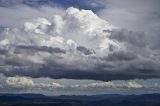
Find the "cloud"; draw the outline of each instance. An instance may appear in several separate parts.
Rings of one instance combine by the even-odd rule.
[[[19,7],[14,7],[12,11],[10,8],[0,7],[0,11],[4,10],[6,13],[1,22],[6,25],[1,32],[0,37],[0,59],[1,57],[0,66],[0,72],[7,76],[18,76],[41,77],[48,77],[57,79],[61,78],[78,79],[83,79],[106,80],[104,81],[113,80],[122,80],[138,78],[160,78],[159,67],[160,62],[158,56],[159,51],[152,50],[149,43],[146,39],[147,37],[145,33],[136,31],[131,31],[127,29],[122,29],[117,27],[102,19],[97,15],[90,10],[79,9],[72,7],[68,8],[65,12],[63,9],[55,7],[48,7],[33,8],[25,6]],[[12,22],[9,22],[9,14],[16,11],[16,16],[14,16]],[[7,17],[6,22],[2,22],[6,16]],[[24,17],[23,14],[26,10],[28,14],[27,13]],[[20,15],[20,19],[18,22],[16,21]],[[131,83],[132,86],[136,83]],[[43,10],[45,14],[40,11]],[[33,16],[29,14],[33,13]],[[57,11],[53,10],[56,8]]]
[[[153,1],[147,0],[143,0],[139,1],[135,0],[135,1],[130,0],[126,0],[118,2],[115,0],[99,0],[97,4],[102,5],[103,5],[104,8],[99,11],[98,12],[97,14],[104,19],[109,20],[107,21],[112,22],[112,24],[120,28],[123,28],[128,30],[144,32],[147,37],[148,43],[150,43],[150,46],[155,49],[159,49],[159,29],[158,29],[160,26],[159,9],[160,9],[158,4],[160,4],[160,2],[157,0],[151,0]]]
[[[54,53],[65,53],[65,50],[59,48],[55,48],[44,46],[40,47],[36,46],[38,47],[34,46],[30,46],[20,45],[15,48],[18,50],[15,50],[16,52],[22,50],[26,51],[25,50],[25,49],[30,50],[34,52],[35,51],[45,52]]]
[[[123,94],[139,94],[149,92],[153,93],[154,92],[159,92],[160,87],[159,84],[159,79],[141,80],[131,80],[127,81],[123,80],[113,81],[107,81],[107,82],[92,80],[81,80],[59,79],[41,78],[35,78],[18,76],[12,77],[6,77],[1,75],[0,87],[1,93],[4,92],[10,92],[11,89],[13,93],[14,92],[17,93],[24,92],[32,93],[35,92],[45,94],[48,92],[47,95],[52,95],[71,94],[69,95],[76,94],[84,95],[97,94],[116,94],[114,93]]]
[[[126,28],[130,30],[146,31],[149,32],[152,30],[153,31],[155,31],[154,28],[157,29],[157,24],[159,27],[159,19],[157,13],[159,13],[159,5],[158,7],[159,1],[157,0],[152,0],[154,1],[146,0],[142,0],[140,1],[136,0],[134,1],[130,0],[126,0],[117,2],[116,0],[99,0],[100,3],[98,4],[104,5],[104,8],[100,10],[98,14],[102,17],[113,23],[115,25],[122,28]],[[135,7],[136,5],[136,9]]]
[[[34,86],[34,81],[33,83],[32,79],[27,78],[23,77],[17,77],[19,76],[15,77],[8,77],[6,81],[6,83],[10,86],[17,87],[21,87],[26,88],[24,87],[29,87],[29,88]]]
[[[146,36],[144,32],[138,32],[130,31],[126,29],[121,29],[119,30],[115,30],[110,37],[110,38],[115,39],[121,42],[126,42],[134,46],[141,48],[146,46],[148,42],[147,41]]]
[[[60,83],[51,82],[53,83],[46,83],[38,82],[34,82],[32,78],[26,77],[14,76],[16,77],[7,77],[6,80],[6,84],[2,84],[2,86],[6,86],[6,89],[11,88],[22,90],[34,90],[39,89],[43,90],[41,89],[49,90],[53,90],[58,88],[59,89],[64,87],[65,86],[58,84]]]
[[[64,14],[64,12],[65,12],[63,8],[58,7],[54,6],[53,7],[47,6],[44,5],[38,8],[38,9],[36,8],[27,6],[27,5],[20,4],[12,7],[0,7],[0,12],[4,14],[0,16],[0,26],[5,28],[8,27],[13,27],[11,28],[17,27],[19,28],[23,26],[23,25],[26,21],[27,20],[31,20],[36,23],[34,19],[38,18],[43,19],[45,18],[50,19],[55,15],[57,14],[57,15],[61,14],[60,15]],[[12,16],[12,17],[9,16],[13,15]]]
[[[78,46],[80,47],[77,47],[77,50],[85,54],[86,55],[94,54],[94,51],[89,49],[82,46]]]
[[[136,82],[128,82],[128,88],[142,88],[144,86]]]
[[[71,86],[74,88],[78,88],[83,89],[81,88],[86,89],[113,89],[117,90],[115,89],[120,90],[125,90],[130,89],[128,90],[137,89],[141,89],[141,88],[145,89],[145,85],[139,84],[138,82],[134,81],[130,81],[123,83],[125,82],[121,82],[120,84],[110,81],[106,82],[99,82],[86,84],[80,85],[75,85]],[[146,89],[148,89],[147,86]]]
[[[25,0],[0,0],[0,7],[13,7],[21,5],[25,5],[30,7],[37,8],[41,7],[45,5],[45,6],[49,6],[54,7],[54,6],[64,8],[68,8],[72,6],[82,9],[92,10],[92,11],[96,12],[103,8],[104,6],[99,4],[102,4],[96,1],[90,0],[85,1],[87,0],[75,0],[77,1],[71,0],[65,0],[61,1],[57,0],[32,0],[27,1]]]
[[[87,85],[82,85],[87,87],[90,88],[114,88],[115,86],[115,84],[113,82],[109,81],[109,82],[95,83],[91,83]]]

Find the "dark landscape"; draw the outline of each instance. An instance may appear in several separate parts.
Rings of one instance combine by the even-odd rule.
[[[80,96],[46,96],[39,94],[1,94],[0,97],[0,106],[160,106],[160,94],[153,94],[135,95],[124,95],[110,94],[102,95],[84,96],[86,95]]]

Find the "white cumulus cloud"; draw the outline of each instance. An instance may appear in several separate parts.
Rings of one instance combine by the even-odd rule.
[[[11,86],[16,87],[25,87],[23,88],[28,87],[29,87],[29,88],[34,86],[34,81],[33,83],[32,79],[23,77],[19,77],[17,76],[15,77],[9,77],[6,79],[6,83]]]
[[[152,56],[152,51],[146,45],[144,38],[145,37],[143,33],[134,32],[126,30],[119,29],[107,21],[102,19],[97,15],[90,10],[79,9],[72,7],[68,8],[66,11],[59,9],[59,13],[55,12],[43,16],[41,12],[36,9],[30,8],[25,6],[25,10],[20,7],[21,11],[30,11],[32,14],[35,13],[34,17],[28,17],[28,14],[25,18],[20,17],[21,21],[13,26],[4,27],[4,30],[2,30],[0,38],[0,59],[1,57],[0,66],[0,72],[6,75],[6,76],[21,75],[33,77],[43,77],[80,79],[78,78],[87,79],[106,80],[123,79],[142,78],[155,77],[159,77],[159,74],[150,74],[147,72],[153,68],[156,72],[159,68],[160,61],[153,59],[156,56]],[[51,7],[41,7],[40,10],[47,11],[51,11]],[[14,11],[18,12],[16,18],[23,14],[17,10],[17,6]],[[6,9],[6,13],[10,13],[12,11],[10,9]],[[63,11],[63,14],[60,12]],[[140,48],[144,47],[144,49]]]

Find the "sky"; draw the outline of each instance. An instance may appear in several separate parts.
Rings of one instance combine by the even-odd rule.
[[[125,0],[121,1],[115,0],[0,0],[0,93],[38,93],[48,95],[85,95],[108,94],[136,94],[159,93],[160,89],[160,42],[159,44],[160,36],[160,13],[159,0]]]

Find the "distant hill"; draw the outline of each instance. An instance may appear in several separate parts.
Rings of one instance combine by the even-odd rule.
[[[152,94],[134,95],[123,95],[111,94],[101,95],[85,96],[87,95],[78,96],[74,95],[70,96],[62,95],[64,96],[47,96],[39,94],[0,94],[0,106],[39,106],[160,106],[160,94]]]

